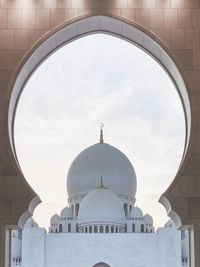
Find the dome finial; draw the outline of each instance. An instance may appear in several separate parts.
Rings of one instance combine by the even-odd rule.
[[[103,134],[103,129],[101,129],[105,126],[104,125],[102,122],[100,125],[101,130],[100,128],[100,143],[104,143]]]
[[[103,177],[101,176],[100,184],[100,188],[101,188],[105,187],[103,185]]]
[[[106,188],[103,183],[103,177],[101,176],[100,180],[100,184],[98,188],[100,188],[103,189],[101,188],[105,189],[106,189]]]

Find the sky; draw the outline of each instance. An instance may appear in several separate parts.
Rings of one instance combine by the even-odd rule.
[[[162,226],[168,219],[165,209],[158,201],[159,197],[167,188],[177,173],[183,153],[185,138],[185,123],[182,105],[175,87],[166,73],[156,61],[142,50],[131,44],[118,38],[103,34],[96,34],[84,37],[66,45],[58,50],[44,61],[33,74],[25,86],[18,105],[15,122],[15,143],[18,159],[26,180],[42,199],[42,203],[36,208],[33,216],[40,226],[48,229],[50,218],[53,214],[58,213],[67,205],[66,178],[69,167],[75,157],[84,149],[98,142],[99,138],[100,123],[104,122],[104,141],[121,150],[131,161],[136,172],[137,180],[136,205],[142,209],[144,213],[150,213],[153,217],[155,227]]]

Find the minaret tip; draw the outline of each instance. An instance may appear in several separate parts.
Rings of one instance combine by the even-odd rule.
[[[105,187],[103,185],[103,177],[101,175],[100,186],[101,188]]]
[[[101,129],[105,126],[104,125],[102,122],[100,125],[101,130],[100,128],[100,142],[101,144],[104,143],[103,134],[103,129]]]
[[[103,181],[103,177],[101,176],[100,180],[100,184],[98,188],[102,189],[106,189],[106,187],[104,185]]]

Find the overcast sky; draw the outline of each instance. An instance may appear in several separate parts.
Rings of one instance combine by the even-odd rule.
[[[34,218],[41,226],[48,227],[50,218],[54,213],[60,213],[61,209],[67,205],[66,182],[67,172],[72,161],[83,149],[98,142],[99,138],[99,123],[104,122],[104,141],[116,147],[126,154],[132,163],[136,172],[138,185],[136,194],[137,206],[141,207],[144,213],[148,212],[153,216],[155,227],[162,225],[168,220],[164,207],[158,203],[159,196],[165,191],[175,176],[179,166],[183,152],[185,136],[185,128],[184,117],[180,100],[176,91],[171,81],[163,69],[147,54],[133,45],[117,38],[102,34],[97,34],[84,37],[65,46],[47,59],[35,72],[25,87],[18,106],[15,123],[15,142],[18,158],[24,174],[28,182],[39,195],[44,202],[35,209]]]

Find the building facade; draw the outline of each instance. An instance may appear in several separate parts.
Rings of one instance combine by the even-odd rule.
[[[23,267],[73,267],[104,266],[119,267],[123,266],[138,267],[166,267],[189,266],[188,236],[188,232],[177,230],[175,224],[170,220],[166,223],[165,227],[158,228],[156,232],[153,223],[153,218],[148,214],[144,215],[141,209],[135,206],[135,199],[137,184],[136,174],[132,165],[128,158],[120,151],[116,148],[103,142],[103,133],[101,128],[100,142],[87,148],[78,155],[72,163],[68,172],[67,180],[68,206],[61,211],[60,215],[54,214],[51,219],[48,233],[37,225],[32,218],[27,221],[21,235],[18,231],[14,231],[13,238],[12,266],[19,265]]]

